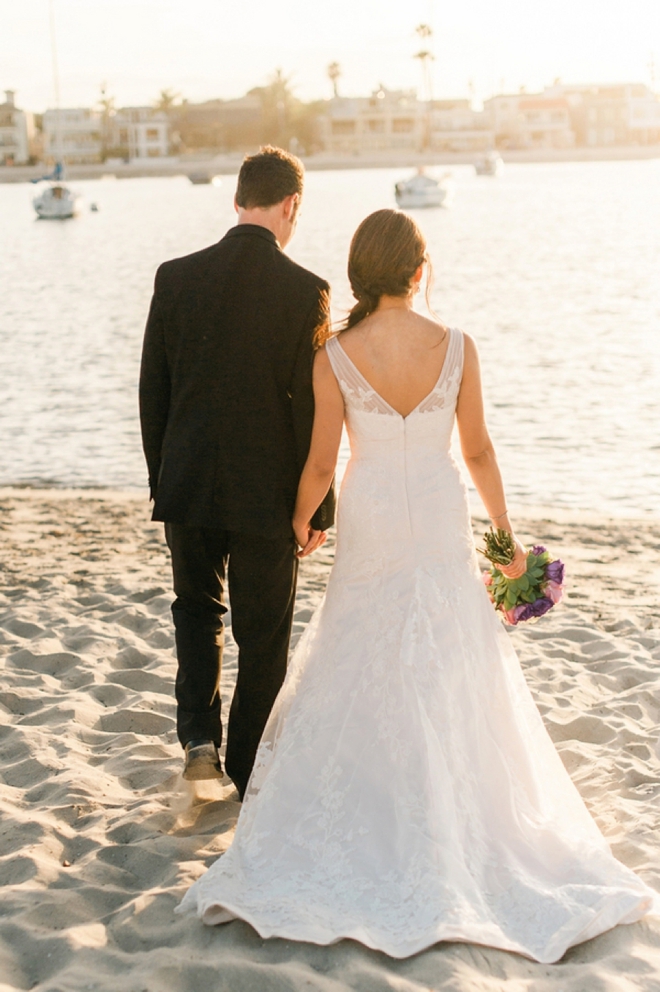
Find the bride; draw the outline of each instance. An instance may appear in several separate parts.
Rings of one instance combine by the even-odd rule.
[[[261,934],[325,944],[349,937],[395,957],[406,957],[442,940],[469,941],[517,952],[541,962],[556,962],[569,947],[660,907],[654,892],[613,857],[571,781],[544,728],[513,649],[481,582],[471,531],[466,490],[449,447],[456,418],[464,461],[494,524],[511,531],[499,469],[484,420],[478,356],[472,338],[415,313],[411,305],[426,263],[426,242],[412,218],[395,210],[380,210],[363,220],[350,244],[349,277],[357,301],[341,334],[327,340],[317,353],[314,370],[316,412],[311,449],[300,483],[293,525],[303,558],[316,546],[310,520],[333,476],[344,420],[352,448],[339,503],[336,558],[324,600],[301,639],[263,737],[231,847],[188,891],[179,910],[195,912],[209,925],[241,918]],[[517,554],[506,574],[515,578],[525,571],[525,549],[516,539]]]

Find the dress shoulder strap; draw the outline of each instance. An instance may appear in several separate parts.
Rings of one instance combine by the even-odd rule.
[[[459,329],[450,327],[449,332],[451,335],[446,359],[447,367],[447,379],[452,378],[457,378],[459,383],[462,377],[464,357],[464,333]]]
[[[356,368],[342,348],[339,342],[338,335],[335,335],[326,342],[326,351],[335,376],[340,383],[343,382],[349,387],[354,388],[361,384],[359,374]]]
[[[385,414],[392,414],[392,409],[373,388],[364,377],[344,350],[339,341],[340,336],[336,335],[326,342],[325,348],[334,374],[337,380],[346,404],[366,412],[375,412]]]

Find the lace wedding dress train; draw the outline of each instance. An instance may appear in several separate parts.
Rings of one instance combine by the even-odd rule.
[[[568,947],[658,908],[657,897],[634,873],[615,860],[572,783],[542,724],[512,647],[481,582],[471,532],[466,490],[449,448],[463,366],[463,335],[454,329],[437,386],[405,419],[372,389],[334,337],[326,348],[344,398],[352,453],[340,495],[336,557],[325,598],[298,645],[265,732],[231,847],[187,892],[179,911],[194,911],[209,925],[241,917],[265,937],[275,936],[327,945],[346,936],[397,958],[411,955],[441,940],[469,941],[518,952],[542,962],[556,962]]]

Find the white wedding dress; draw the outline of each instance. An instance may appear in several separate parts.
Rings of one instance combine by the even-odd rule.
[[[326,349],[344,397],[351,452],[339,502],[336,559],[324,599],[298,645],[264,735],[231,848],[187,891],[179,911],[195,911],[207,925],[243,918],[263,936],[325,944],[349,937],[399,959],[443,940],[469,941],[518,952],[544,963],[558,961],[568,947],[658,908],[655,894],[634,873],[615,860],[572,783],[545,730],[508,637],[489,600],[480,577],[471,531],[466,489],[449,449],[463,364],[463,335],[453,329],[441,376],[431,393],[404,419],[371,388],[334,337]]]

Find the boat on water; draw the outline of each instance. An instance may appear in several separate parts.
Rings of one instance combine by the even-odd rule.
[[[453,197],[454,189],[451,173],[446,173],[438,179],[432,178],[421,169],[409,179],[400,181],[395,184],[395,196],[397,204],[401,209],[448,206]]]
[[[500,174],[503,168],[504,164],[503,160],[499,154],[495,151],[491,151],[475,162],[475,168],[477,175],[496,176]]]
[[[57,48],[55,28],[54,0],[49,0],[51,46],[56,118],[55,164],[50,174],[33,181],[39,185],[32,202],[38,219],[64,220],[74,217],[80,211],[81,195],[70,188],[64,180],[64,161],[59,76],[57,60]]]
[[[72,218],[80,212],[81,200],[80,195],[72,190],[67,184],[60,180],[53,181],[43,181],[39,184],[42,188],[38,190],[33,200],[33,206],[39,219],[49,219],[62,220]]]
[[[205,170],[196,170],[188,173],[188,178],[192,185],[204,185],[211,184],[215,186],[221,185],[221,179],[213,171]]]

